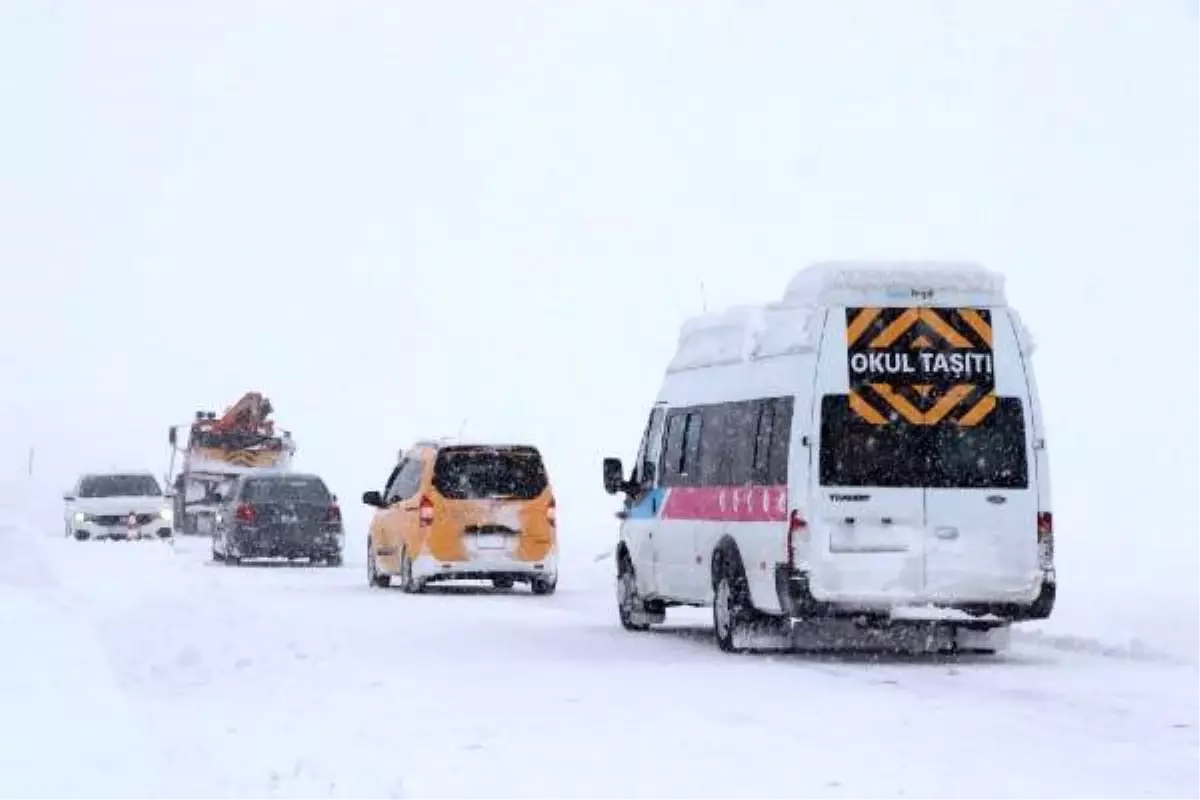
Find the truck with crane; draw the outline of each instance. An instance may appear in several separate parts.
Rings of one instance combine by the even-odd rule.
[[[168,480],[173,487],[174,531],[181,534],[209,534],[223,495],[237,477],[250,473],[290,471],[295,445],[290,432],[276,428],[270,417],[274,409],[269,400],[258,391],[245,394],[219,417],[212,411],[196,411],[192,422],[169,427],[171,453]],[[181,458],[179,473],[175,473],[176,457]]]

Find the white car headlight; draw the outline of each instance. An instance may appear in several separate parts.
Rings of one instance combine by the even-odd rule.
[[[87,521],[87,515],[82,512],[74,512],[73,518],[76,523],[82,523]]]
[[[165,521],[170,523],[173,519],[173,509],[169,508],[165,508],[160,511],[160,517]]]

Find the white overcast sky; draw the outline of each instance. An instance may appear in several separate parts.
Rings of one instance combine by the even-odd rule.
[[[266,391],[299,441],[301,466],[323,472],[347,499],[380,482],[396,450],[419,434],[457,433],[530,440],[546,449],[567,519],[615,536],[598,475],[601,455],[630,455],[682,320],[701,308],[776,299],[794,270],[816,259],[850,257],[971,258],[1007,273],[1010,298],[1033,328],[1049,427],[1059,523],[1082,543],[1099,523],[1118,540],[1151,537],[1195,548],[1197,524],[1198,63],[1196,3],[1185,0],[1015,0],[1006,2],[688,1],[502,2],[43,2],[7,0],[0,5],[0,330],[2,475],[14,481],[35,445],[38,489],[53,497],[81,470],[122,464],[166,469],[165,429],[203,407],[220,411],[246,388]]]

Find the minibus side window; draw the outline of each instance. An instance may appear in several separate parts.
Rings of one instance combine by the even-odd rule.
[[[663,460],[663,484],[667,486],[698,485],[700,477],[699,465],[700,451],[701,414],[699,407],[689,409],[674,409],[668,415],[666,444]]]
[[[701,414],[702,424],[699,458],[699,484],[706,486],[737,486],[750,484],[752,475],[753,463],[754,432],[757,419],[757,405],[754,401],[716,404],[704,407]]]
[[[637,488],[638,495],[652,488],[647,478],[647,466],[653,463],[651,454],[658,451],[657,441],[662,435],[662,418],[665,412],[664,408],[655,408],[650,414],[638,453],[631,480]]]
[[[672,410],[668,416],[663,478],[665,485],[694,485],[727,487],[786,484],[788,455],[793,401],[791,397],[779,397]]]
[[[769,476],[769,467],[773,432],[775,421],[775,405],[770,399],[758,402],[758,415],[754,446],[753,471],[756,483],[766,483]]]
[[[763,482],[768,485],[777,486],[788,484],[788,465],[793,405],[793,397],[780,397],[766,402],[773,406],[773,425],[771,434],[766,476]]]
[[[688,413],[684,428],[684,443],[680,474],[688,485],[698,485],[700,481],[700,468],[702,416],[698,408]]]
[[[666,441],[664,449],[660,471],[662,475],[662,484],[670,486],[682,484],[679,477],[682,468],[683,446],[683,430],[687,415],[685,410],[673,410],[668,414]]]

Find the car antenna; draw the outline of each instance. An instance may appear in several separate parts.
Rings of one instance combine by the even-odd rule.
[[[704,283],[701,279],[700,284],[700,290],[702,305],[702,312],[707,314],[707,303]]]
[[[461,440],[465,432],[465,428],[468,422],[468,418],[464,418],[461,423],[456,438]]]

